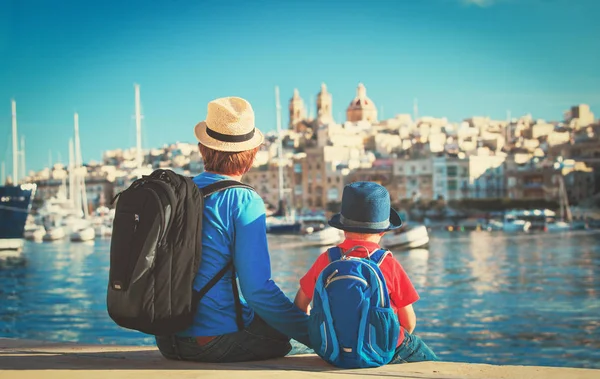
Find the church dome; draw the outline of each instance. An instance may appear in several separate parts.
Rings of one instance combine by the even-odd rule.
[[[347,116],[347,120],[353,122],[362,121],[377,122],[377,109],[375,105],[371,99],[366,95],[366,90],[365,86],[361,83],[358,84],[356,96],[351,102],[346,111]]]
[[[357,88],[357,94],[355,98],[351,102],[348,108],[357,109],[377,109],[372,101],[366,94],[366,87],[360,82]]]

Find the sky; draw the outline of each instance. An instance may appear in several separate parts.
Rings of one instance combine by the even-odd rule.
[[[149,148],[179,141],[196,143],[192,128],[206,116],[207,102],[222,96],[240,96],[249,100],[254,108],[257,127],[266,133],[276,128],[274,86],[280,86],[283,126],[288,122],[287,104],[296,87],[306,103],[314,103],[323,81],[333,95],[333,114],[337,121],[344,121],[346,108],[355,95],[358,83],[364,83],[371,98],[385,118],[412,111],[414,98],[418,99],[420,114],[458,121],[473,116],[488,116],[498,119],[530,113],[536,118],[558,121],[569,106],[585,102],[600,116],[600,2],[596,0],[394,0],[212,1],[16,0],[0,0],[0,154],[9,175],[12,170],[10,99],[17,101],[19,135],[25,136],[27,170],[40,170],[51,162],[68,163],[68,142],[73,133],[73,113],[79,113],[81,146],[84,162],[99,160],[104,150],[135,146],[134,83],[140,84],[143,113],[143,147]]]

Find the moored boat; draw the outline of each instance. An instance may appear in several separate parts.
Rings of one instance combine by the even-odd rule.
[[[382,246],[389,249],[393,248],[395,250],[405,250],[426,247],[429,243],[429,237],[427,228],[423,225],[417,224],[408,224],[393,232],[389,232],[385,234],[381,241]]]

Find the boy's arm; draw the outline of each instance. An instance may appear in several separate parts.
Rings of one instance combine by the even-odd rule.
[[[411,304],[399,309],[398,310],[398,315],[400,323],[404,329],[406,329],[409,333],[413,332],[416,326],[416,315],[413,308],[412,304]]]
[[[392,266],[392,288],[389,288],[390,292],[390,298],[398,310],[398,316],[401,326],[410,333],[412,333],[416,326],[416,315],[414,310],[412,304],[418,300],[419,296],[408,276],[399,262],[393,257],[393,256],[389,258]]]
[[[297,293],[295,298],[294,303],[299,309],[308,314],[310,313],[310,307],[311,299],[307,297],[304,293],[304,291],[300,288]]]
[[[307,314],[310,314],[310,305],[314,291],[317,279],[323,268],[330,262],[327,254],[321,254],[316,260],[304,276],[299,280],[300,287],[296,295],[294,302],[298,308]]]

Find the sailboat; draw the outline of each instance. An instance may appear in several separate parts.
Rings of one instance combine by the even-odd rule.
[[[278,171],[279,209],[272,215],[266,218],[266,229],[267,233],[276,234],[300,234],[302,223],[296,218],[295,209],[287,209],[285,195],[283,176],[283,167],[284,163],[283,156],[281,123],[281,109],[278,86],[275,87],[276,103],[277,131],[278,135]]]
[[[549,232],[557,232],[571,230],[572,228],[572,214],[570,210],[567,193],[566,192],[563,175],[557,175],[559,187],[558,191],[559,203],[559,208],[560,219],[546,219],[545,230]]]
[[[19,253],[23,246],[23,240],[25,227],[35,193],[37,188],[35,184],[29,183],[19,184],[18,175],[19,170],[18,159],[17,132],[16,103],[13,99],[11,102],[12,110],[12,133],[13,175],[11,184],[8,182],[0,186],[0,251],[15,253]]]
[[[87,200],[87,194],[85,186],[85,175],[86,169],[83,167],[79,134],[79,121],[78,114],[74,113],[74,120],[75,148],[74,156],[75,166],[72,177],[75,180],[69,185],[75,187],[71,190],[74,194],[75,209],[82,210],[84,214],[82,218],[73,223],[70,235],[70,240],[76,242],[83,242],[95,239],[95,232],[94,228],[91,224]],[[72,143],[70,144],[70,156],[71,152]]]

